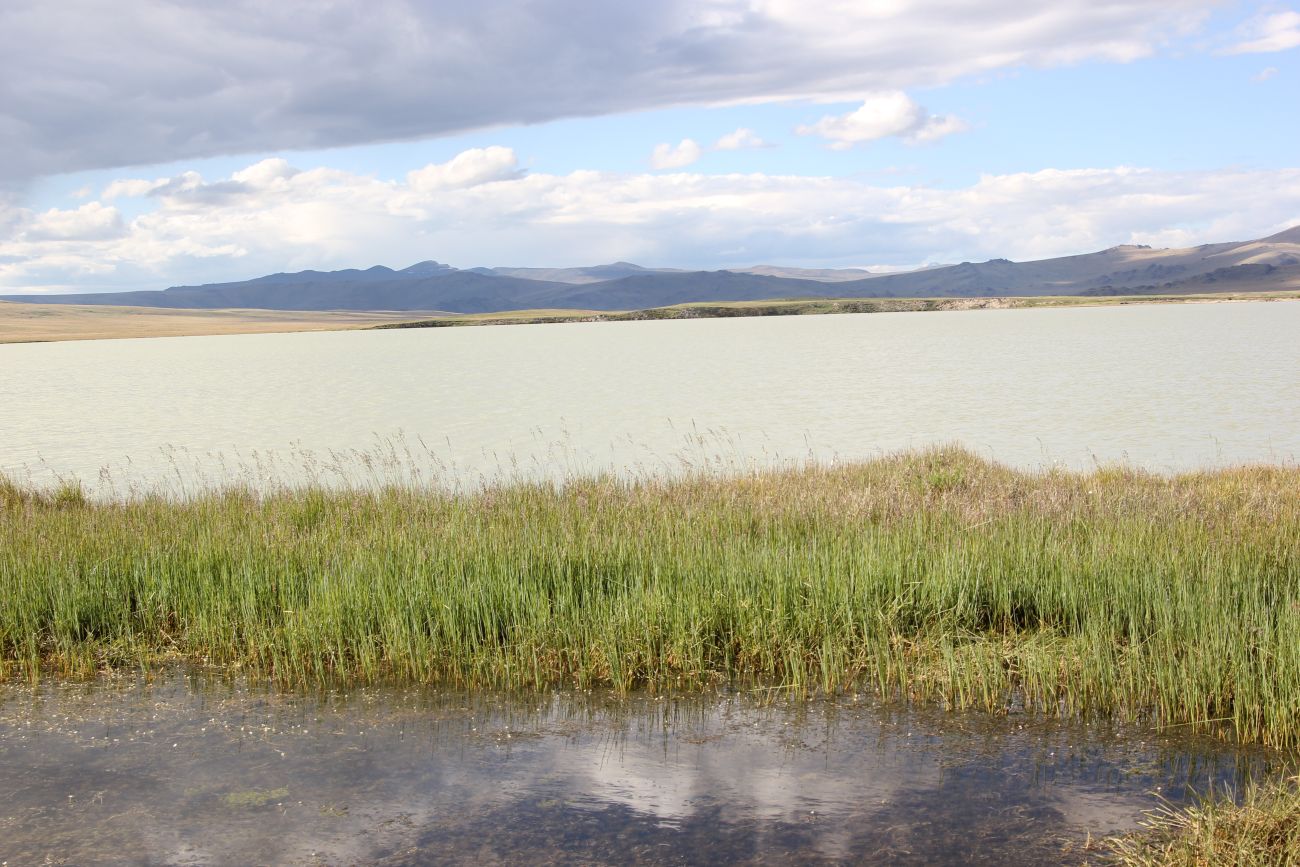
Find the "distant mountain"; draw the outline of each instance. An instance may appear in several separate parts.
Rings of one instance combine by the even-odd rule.
[[[744,268],[730,269],[737,273],[741,273],[825,282],[844,282],[865,279],[881,275],[866,269],[855,268],[841,269],[815,269],[768,265],[757,265]]]
[[[501,267],[471,269],[481,273],[526,279],[575,284],[582,284],[599,282],[631,276],[655,273],[681,273],[680,269],[653,269],[626,262],[617,262],[612,264],[584,267],[562,268]]]
[[[1126,244],[1095,253],[1019,263],[1004,259],[937,267],[924,270],[853,278],[848,269],[799,269],[765,265],[737,271],[688,271],[646,268],[625,262],[582,268],[480,268],[460,270],[429,260],[398,271],[382,266],[362,270],[286,272],[232,283],[174,287],[166,290],[50,296],[7,296],[7,300],[60,304],[100,304],[199,309],[234,308],[294,310],[399,310],[473,313],[528,309],[628,310],[693,302],[829,297],[966,297],[1188,293],[1300,288],[1300,230],[1300,225],[1261,240],[1212,244],[1183,249],[1157,249]]]
[[[538,307],[601,310],[626,310],[670,305],[695,301],[744,301],[777,298],[838,297],[840,284],[833,287],[821,281],[800,280],[734,272],[724,270],[705,272],[649,273],[575,287]]]
[[[364,272],[326,272],[307,277],[302,274],[272,276],[292,278],[272,280],[265,278],[232,283],[170,288],[166,290],[50,296],[22,296],[24,300],[61,304],[102,304],[185,309],[215,309],[230,308],[290,310],[389,310],[481,312],[534,306],[528,302],[531,296],[573,289],[571,285],[486,275],[468,271],[453,271],[422,276],[386,270],[388,275],[376,275],[372,269]]]

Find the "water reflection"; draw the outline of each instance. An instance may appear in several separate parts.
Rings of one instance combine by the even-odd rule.
[[[421,690],[370,689],[320,696],[285,694],[175,673],[153,684],[130,679],[94,684],[4,688],[0,715],[0,863],[281,863],[661,863],[886,861],[890,863],[1079,863],[1085,838],[1131,827],[1160,792],[1177,802],[1193,787],[1230,784],[1275,769],[1277,757],[1204,739],[1159,737],[1141,729],[893,708],[851,699],[764,703],[747,694],[666,697],[576,693],[516,697]]]

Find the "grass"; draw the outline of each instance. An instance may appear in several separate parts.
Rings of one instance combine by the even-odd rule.
[[[723,680],[812,690],[873,687],[885,694],[1000,711],[1014,698],[1047,713],[1097,713],[1195,727],[1229,726],[1240,738],[1285,747],[1300,747],[1300,467],[1242,467],[1166,478],[1117,468],[1085,473],[1020,473],[952,448],[840,466],[660,480],[575,479],[563,486],[511,482],[460,495],[431,489],[225,491],[174,502],[158,497],[96,504],[72,484],[47,494],[0,481],[0,673],[30,677],[88,675],[108,667],[148,667],[179,658],[262,674],[286,684],[394,680],[505,687],[614,684],[694,687]]]
[[[268,333],[354,329],[412,317],[411,312],[293,311],[222,309],[212,310],[152,308],[108,305],[80,305],[25,303],[0,301],[0,344],[74,340]]]
[[[1300,864],[1300,790],[1295,779],[1251,786],[1239,802],[1227,797],[1206,799],[1203,803],[1180,809],[1167,808],[1150,815],[1145,832],[1107,841],[1114,863],[1130,867],[1277,867]]]

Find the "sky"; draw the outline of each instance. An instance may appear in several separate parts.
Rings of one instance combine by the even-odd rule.
[[[1124,243],[1178,246],[1261,237],[1300,223],[1300,10],[1294,3],[1161,0],[660,0],[654,3],[592,3],[587,0],[479,0],[475,3],[354,0],[208,3],[203,0],[5,0],[0,12],[0,294],[131,290],[243,279],[279,271],[406,265],[431,258],[457,267],[586,265],[623,260],[645,265],[715,269],[758,264],[892,268],[1003,257],[1021,260],[1082,253]]]

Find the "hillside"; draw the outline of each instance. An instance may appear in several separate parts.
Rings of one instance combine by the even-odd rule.
[[[805,269],[758,266],[743,270],[697,271],[646,268],[625,262],[582,268],[479,268],[460,270],[429,260],[398,271],[381,266],[360,270],[274,274],[240,282],[174,287],[167,290],[49,296],[7,296],[8,300],[47,304],[124,305],[181,309],[361,310],[485,312],[527,309],[629,310],[694,302],[727,302],[790,298],[955,298],[1244,292],[1300,288],[1300,230],[1300,225],[1263,239],[1167,250],[1127,244],[1094,253],[1024,262],[1001,259],[929,268],[911,272],[858,277],[851,269]]]

